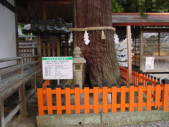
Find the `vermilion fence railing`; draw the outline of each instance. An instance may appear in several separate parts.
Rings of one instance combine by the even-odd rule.
[[[154,86],[158,81],[159,83],[158,79],[152,77],[148,75],[136,72],[137,71],[132,71],[132,83],[136,84],[134,85],[139,85],[137,84],[142,83],[144,86],[147,85],[148,82],[151,82]],[[128,69],[124,67],[120,67],[120,70],[121,76],[123,80],[126,84],[128,84],[128,80],[129,82],[128,77]]]
[[[39,88],[37,92],[38,98],[38,105],[39,115],[64,114],[71,114],[73,113],[78,114],[82,113],[86,114],[91,113],[95,113],[104,112],[102,113],[111,112],[128,112],[139,111],[148,110],[146,111],[155,110],[160,110],[169,111],[169,105],[168,101],[169,97],[169,84],[158,84],[154,86],[150,84],[144,85],[139,84],[141,85],[128,87],[126,86],[120,86],[122,87],[112,86],[111,88],[107,87],[95,87],[91,89],[87,87],[86,87],[82,89],[78,88],[70,89],[72,88],[67,88],[63,89],[59,88],[54,89],[48,88]],[[45,85],[49,85],[49,81],[45,81]]]

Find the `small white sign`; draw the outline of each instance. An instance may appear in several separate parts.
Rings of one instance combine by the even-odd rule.
[[[155,58],[153,57],[146,57],[145,66],[145,70],[153,70],[154,68],[154,64]]]
[[[42,57],[42,63],[43,79],[46,80],[64,79],[73,79],[73,57]]]

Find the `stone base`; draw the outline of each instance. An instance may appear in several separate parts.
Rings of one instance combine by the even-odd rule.
[[[89,114],[82,114],[76,115],[78,114],[68,115],[51,115],[39,116],[37,117],[37,121],[38,127],[72,127],[85,126],[87,125],[95,127],[100,127],[98,126],[103,125],[106,127],[113,127],[117,126],[135,124],[139,124],[149,122],[157,121],[164,120],[162,121],[169,120],[169,112],[157,111],[145,111],[143,112],[123,112],[113,113]]]

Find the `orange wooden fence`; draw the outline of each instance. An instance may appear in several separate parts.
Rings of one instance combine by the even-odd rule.
[[[134,83],[136,85],[140,84],[138,83],[143,83],[144,87],[148,82],[151,82],[154,86],[158,81],[158,80],[154,78],[149,76],[150,75],[144,75],[146,74],[139,73],[135,71],[132,71],[132,83]],[[123,80],[127,85],[128,83],[128,69],[124,67],[120,67],[120,70],[121,76]]]
[[[39,88],[37,92],[38,98],[38,105],[39,115],[64,114],[78,114],[82,113],[86,114],[91,113],[95,113],[104,112],[102,113],[111,112],[129,112],[138,111],[149,110],[147,111],[154,110],[160,110],[169,111],[169,102],[168,104],[169,96],[169,84],[158,84],[154,86],[155,85],[150,85],[142,86],[144,85],[126,87],[128,86],[123,86],[119,88],[115,86],[110,88],[108,87],[104,87],[100,88],[95,86],[92,90],[87,87],[83,88],[84,89],[76,88],[72,89],[68,88],[63,89],[59,88],[54,89],[48,88]],[[50,82],[45,82],[46,84]]]

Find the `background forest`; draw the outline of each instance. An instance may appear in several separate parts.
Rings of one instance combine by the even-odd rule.
[[[169,12],[169,0],[112,0],[113,12],[139,12],[143,14],[145,12]]]

